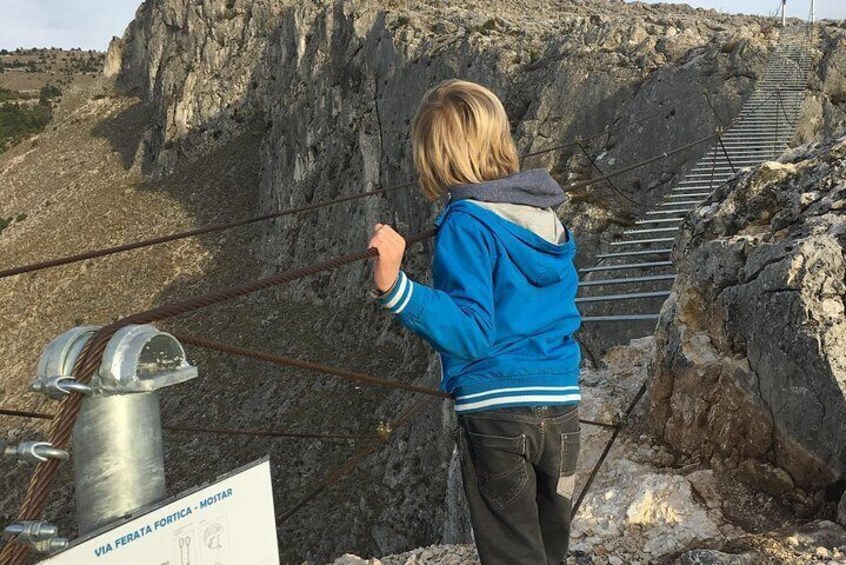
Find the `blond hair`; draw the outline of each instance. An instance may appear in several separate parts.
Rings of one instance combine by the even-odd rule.
[[[519,162],[504,107],[496,95],[486,88],[471,82],[453,79],[442,82],[428,91],[421,102],[412,125],[412,149],[414,162],[419,174],[419,182],[425,195],[432,200],[441,196],[450,186],[495,180],[519,171]]]

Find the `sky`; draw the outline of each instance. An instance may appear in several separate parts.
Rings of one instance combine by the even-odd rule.
[[[780,7],[780,0],[688,0],[684,2],[669,2],[673,3],[684,3],[697,8],[712,8],[726,12],[767,15],[771,14]],[[818,19],[846,19],[846,0],[815,0],[815,11]],[[787,0],[787,16],[805,19],[809,16],[810,0]],[[659,0],[641,0],[650,3],[659,3]]]
[[[140,4],[140,0],[0,0],[0,48],[12,49],[19,47],[58,47],[65,48],[78,47],[105,51],[112,36],[121,36]],[[763,14],[772,13],[778,6],[779,0],[689,0],[685,2],[695,7],[714,8],[724,11]],[[846,0],[815,0],[818,18],[846,19]],[[787,0],[788,15],[804,18],[808,15],[809,0]],[[653,3],[658,0],[644,0]]]

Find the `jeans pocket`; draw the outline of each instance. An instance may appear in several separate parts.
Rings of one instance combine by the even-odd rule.
[[[528,475],[526,455],[526,437],[524,433],[514,437],[496,436],[467,432],[467,437],[481,492],[486,499],[501,507],[513,501],[528,483]]]
[[[559,479],[557,487],[557,494],[568,499],[572,499],[575,483],[575,475],[577,468],[580,446],[580,431],[566,432],[561,433],[561,456],[559,468]]]

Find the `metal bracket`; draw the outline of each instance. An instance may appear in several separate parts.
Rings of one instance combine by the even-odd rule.
[[[89,395],[92,391],[91,387],[77,381],[71,376],[55,376],[34,381],[31,385],[31,390],[42,393],[55,400],[61,400],[71,392],[75,392],[84,395]]]
[[[378,437],[384,440],[389,438],[393,432],[393,430],[389,423],[381,421],[377,427],[377,430],[376,430]]]
[[[40,553],[51,553],[63,549],[69,544],[66,538],[58,537],[58,528],[54,525],[41,521],[24,521],[7,526],[2,533],[2,539],[8,543],[13,544],[20,544],[29,546],[34,551]]]
[[[55,459],[65,461],[69,459],[69,455],[67,451],[53,447],[49,442],[29,441],[21,443],[16,446],[6,445],[3,451],[3,456],[15,458],[21,461],[32,463],[40,463],[51,459]]]

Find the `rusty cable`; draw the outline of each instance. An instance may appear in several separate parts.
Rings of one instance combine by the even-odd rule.
[[[257,429],[238,429],[228,428],[167,425],[163,425],[161,429],[173,432],[190,433],[197,433],[217,435],[244,436],[277,437],[281,438],[302,439],[333,440],[345,440],[372,439],[379,436],[375,433],[366,434],[362,433],[357,434],[331,433],[317,433],[295,432]]]
[[[720,116],[716,110],[709,96],[707,91],[703,88],[703,93],[709,107],[717,120],[722,126],[726,125],[724,121]]]
[[[431,388],[423,387],[381,378],[358,372],[333,367],[277,354],[244,348],[200,337],[192,336],[180,333],[172,333],[178,341],[195,346],[267,362],[279,365],[297,368],[326,374],[356,382],[385,387],[404,390],[410,392],[423,394],[440,398],[451,398],[450,394]]]
[[[22,274],[75,263],[90,259],[102,257],[137,249],[205,234],[210,233],[299,213],[315,210],[345,202],[382,194],[395,190],[411,186],[416,183],[410,182],[338,198],[331,200],[287,209],[255,217],[223,223],[209,225],[194,229],[96,250],[89,251],[58,258],[7,269],[0,271],[0,279]]]
[[[621,169],[616,170],[596,178],[576,182],[565,187],[565,191],[588,186],[596,183],[605,181],[609,179],[664,159],[670,156],[683,152],[703,143],[713,140],[721,134],[716,133],[705,137],[701,138],[671,151],[665,152],[661,154]]]
[[[0,279],[22,274],[75,263],[90,259],[102,257],[204,234],[220,231],[285,216],[319,209],[341,203],[382,194],[402,188],[413,186],[415,182],[404,183],[322,202],[287,209],[255,217],[225,223],[215,224],[194,229],[97,250],[93,250],[58,258],[0,270]],[[602,132],[576,141],[525,154],[521,159],[574,146],[581,141],[588,141],[641,122],[675,109],[699,94],[684,99],[669,109],[661,110],[622,125],[606,129]],[[598,180],[603,180],[653,162],[649,161],[636,164],[636,166],[602,176]],[[770,94],[761,104],[768,100],[775,94]]]
[[[37,419],[52,420],[54,416],[49,414],[34,412],[17,410],[9,409],[0,409],[0,415],[13,417],[17,417],[33,419]]]
[[[709,188],[709,193],[713,191],[715,176],[717,155],[716,144],[713,149],[710,175]],[[721,136],[717,138],[720,145],[722,145]]]
[[[309,439],[341,439],[345,440],[360,439],[371,439],[379,436],[375,433],[367,434],[316,433],[286,432],[288,431],[246,429],[197,427],[193,426],[172,425],[164,424],[161,429],[168,431],[228,435],[262,436]],[[52,420],[55,416],[51,414],[6,409],[0,408],[0,415],[33,419]]]
[[[381,435],[371,443],[355,452],[345,463],[335,469],[331,474],[312,489],[297,502],[278,517],[278,524],[284,523],[299,510],[320,494],[332,486],[355,469],[358,465],[381,447],[388,443],[396,431],[411,422],[433,399],[423,398],[416,401],[409,407],[395,420],[389,425],[387,433]]]
[[[128,325],[149,323],[166,319],[293,281],[377,256],[379,252],[372,247],[363,251],[352,253],[300,268],[288,270],[266,278],[131,315],[102,328],[86,342],[73,367],[72,375],[77,382],[86,384],[90,381],[100,364],[107,344],[116,331]],[[49,491],[55,482],[59,467],[57,460],[51,459],[37,465],[33,473],[20,510],[20,520],[33,520],[42,514]],[[62,400],[57,417],[51,423],[50,442],[55,448],[64,449],[69,443],[73,426],[82,404],[82,396],[72,392]],[[0,552],[0,562],[4,565],[23,565],[26,559],[27,547],[21,545],[7,544]],[[435,229],[430,229],[406,238],[409,245],[434,237]]]
[[[726,159],[732,170],[733,174],[736,174],[737,170],[733,164],[721,137],[719,137],[718,142]],[[715,149],[715,155],[716,153],[716,147]]]
[[[777,88],[776,91],[779,106],[784,116],[786,121],[791,127],[795,127],[795,123],[791,121],[789,117],[783,104],[783,100],[782,98],[780,89]]]
[[[640,400],[645,393],[647,388],[646,382],[644,382],[620,419],[606,445],[597,462],[592,470],[571,511],[571,519],[575,516],[582,502],[592,485],[601,467],[608,455],[621,431],[626,427],[629,418]]]
[[[673,106],[665,109],[659,110],[636,119],[610,128],[606,128],[602,131],[587,137],[582,138],[581,141],[589,141],[626,128],[651,119],[677,109],[682,105],[699,96],[701,93],[696,93],[678,102]],[[526,159],[534,156],[572,147],[579,143],[576,141],[572,141],[566,143],[535,151],[525,154],[521,159]]]
[[[598,165],[596,161],[579,140],[576,144],[580,150],[589,161],[593,167],[600,175],[604,176],[604,173]],[[607,181],[608,185],[618,194],[631,203],[637,206],[649,208],[648,205],[636,201],[630,198],[625,194],[608,178]]]

